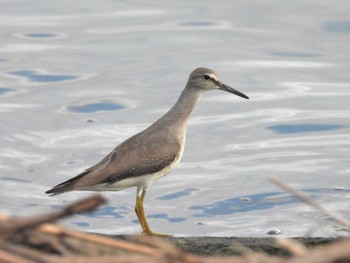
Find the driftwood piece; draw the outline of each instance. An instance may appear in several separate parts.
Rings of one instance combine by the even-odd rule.
[[[56,220],[62,218],[78,213],[85,212],[89,212],[94,210],[101,204],[105,203],[105,199],[100,195],[94,195],[94,196],[84,199],[55,212],[50,213],[45,215],[31,218],[21,218],[13,217],[0,223],[0,239],[5,239],[14,234],[18,231],[35,227],[41,224],[51,222]]]

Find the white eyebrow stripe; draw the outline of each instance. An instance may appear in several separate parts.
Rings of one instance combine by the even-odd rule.
[[[218,81],[218,79],[216,75],[211,73],[207,73],[209,74],[205,74],[211,77],[210,78],[216,81]]]

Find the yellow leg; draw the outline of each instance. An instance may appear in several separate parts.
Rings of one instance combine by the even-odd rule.
[[[148,224],[145,214],[143,206],[144,199],[146,194],[146,190],[142,189],[141,191],[141,195],[139,197],[139,190],[138,192],[136,200],[135,211],[138,218],[141,226],[143,230],[142,235],[155,236],[159,236],[168,237],[173,235],[162,234],[156,233],[151,230]]]

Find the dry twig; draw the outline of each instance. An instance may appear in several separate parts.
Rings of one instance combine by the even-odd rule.
[[[350,221],[339,214],[333,211],[332,211],[313,200],[307,196],[307,195],[300,191],[285,184],[276,178],[274,177],[269,177],[268,179],[273,183],[281,188],[286,191],[297,197],[297,198],[315,208],[334,219],[335,220],[339,223],[347,227],[348,228],[350,228]]]
[[[66,207],[60,210],[50,213],[46,215],[29,218],[12,218],[4,222],[0,226],[0,238],[5,239],[15,234],[15,233],[24,229],[27,229],[35,227],[41,224],[51,222],[56,220],[62,218],[78,213],[84,212],[88,212],[92,211],[102,204],[105,203],[105,199],[100,195],[94,195],[94,196],[84,199]]]
[[[277,240],[276,238],[277,245],[282,248],[285,249],[291,254],[295,256],[305,256],[303,255],[307,254],[307,248],[303,245],[301,243],[289,238],[278,238]]]

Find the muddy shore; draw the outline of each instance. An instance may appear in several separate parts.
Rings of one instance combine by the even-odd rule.
[[[197,255],[206,256],[241,256],[251,252],[263,252],[272,255],[288,256],[287,252],[276,245],[275,238],[259,238],[237,237],[170,237],[168,238],[164,238],[165,241],[169,242],[186,251]],[[292,238],[309,248],[330,243],[340,239],[324,238],[307,238],[297,237],[299,238]],[[132,240],[133,236],[123,235],[107,236],[115,239],[128,240]]]

